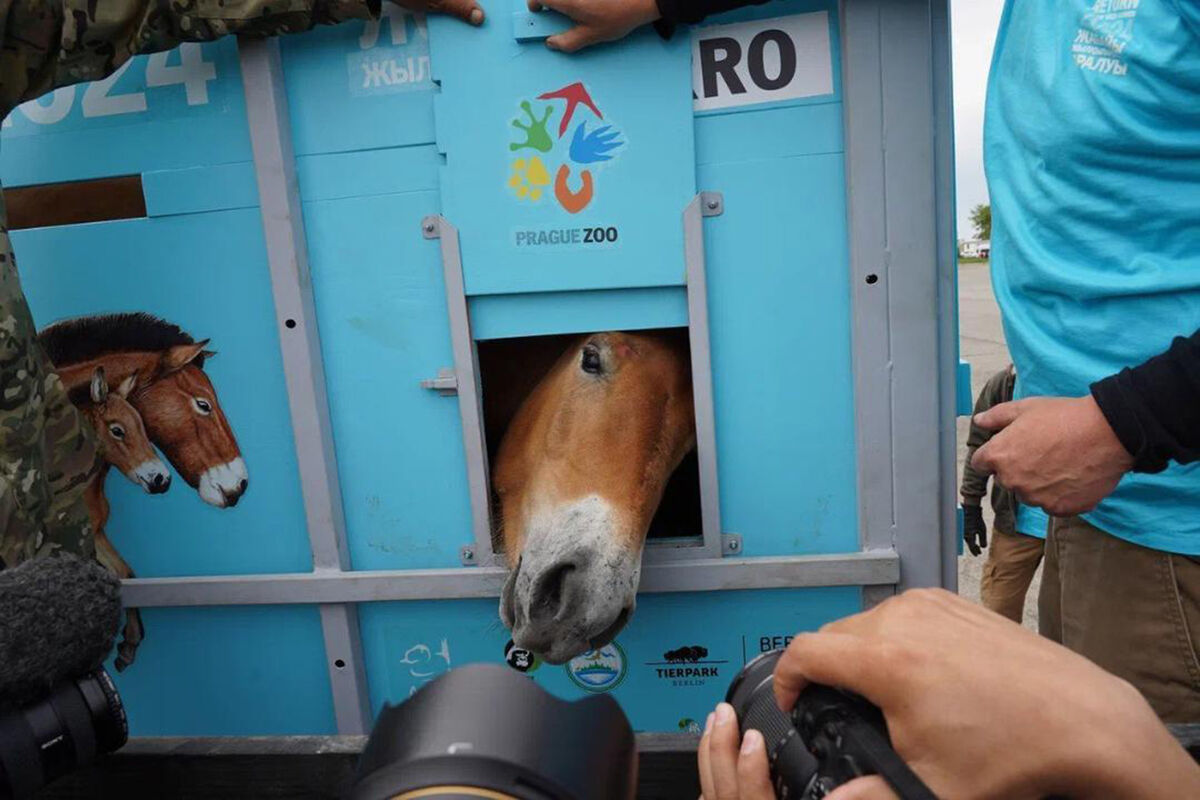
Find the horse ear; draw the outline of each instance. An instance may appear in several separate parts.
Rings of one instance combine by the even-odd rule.
[[[103,367],[97,366],[93,373],[90,384],[90,397],[92,402],[96,404],[102,404],[106,401],[108,393],[108,388]]]
[[[206,360],[214,357],[218,355],[218,351],[210,350],[202,350],[202,355]]]
[[[163,373],[171,373],[183,368],[197,358],[203,352],[210,340],[206,340],[184,345],[177,345],[166,350],[161,360],[160,365]]]
[[[128,398],[137,385],[138,375],[136,371],[124,379],[116,389],[116,393],[123,398]]]

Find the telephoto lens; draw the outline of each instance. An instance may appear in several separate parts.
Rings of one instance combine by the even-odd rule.
[[[55,687],[46,698],[23,708],[0,715],[0,800],[25,800],[46,784],[65,774],[90,763],[99,756],[119,749],[128,739],[128,729],[124,709],[111,677],[101,668],[80,678],[62,683]]]
[[[427,684],[401,705],[384,707],[360,760],[351,800],[602,800],[633,800],[637,788],[637,760],[634,734],[616,701],[604,694],[569,702],[553,697],[527,677],[501,665],[476,664],[449,671]]]
[[[781,711],[777,704],[773,688],[773,671],[783,651],[773,651],[757,657],[748,663],[732,681],[725,700],[734,708],[742,734],[752,729],[762,732],[777,799],[784,800],[809,797],[818,780],[819,761],[809,750],[795,726],[791,715]]]

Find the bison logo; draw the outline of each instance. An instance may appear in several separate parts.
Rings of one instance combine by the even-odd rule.
[[[694,646],[686,646],[665,652],[663,656],[666,661],[672,663],[696,663],[708,656],[708,650],[704,647],[698,645]]]

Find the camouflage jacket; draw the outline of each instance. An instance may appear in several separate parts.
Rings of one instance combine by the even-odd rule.
[[[228,34],[263,36],[308,30],[313,26],[378,15],[379,0],[13,0],[0,1],[0,118],[18,105],[65,85],[104,78],[135,55],[170,49],[185,41],[209,41]],[[91,557],[94,547],[83,492],[99,471],[99,455],[91,430],[71,403],[36,339],[36,327],[21,289],[4,210],[0,202],[0,567],[61,550]]]
[[[968,437],[966,458],[963,469],[961,489],[964,504],[980,505],[982,497],[986,494],[990,476],[975,469],[970,462],[976,450],[990,440],[992,433],[979,427],[972,420]],[[979,414],[999,404],[1013,400],[1016,377],[1011,364],[990,378],[981,391],[974,407],[973,414]],[[993,480],[991,503],[995,516],[994,527],[1002,532],[1011,534],[1015,532],[1017,504],[1014,493]]]

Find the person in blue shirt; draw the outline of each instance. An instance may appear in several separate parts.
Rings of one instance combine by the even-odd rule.
[[[991,470],[1026,503],[1038,503],[1055,515],[1047,540],[1038,618],[1041,631],[1136,685],[1166,721],[1200,721],[1200,465],[1194,440],[1195,406],[1164,424],[1160,396],[1143,379],[1139,396],[1126,369],[1141,364],[1142,375],[1175,373],[1167,385],[1187,391],[1189,371],[1171,339],[1200,329],[1200,4],[1192,0],[1006,0],[990,72],[985,127],[985,162],[993,213],[991,273],[1014,363],[1022,378],[1017,404],[997,407],[980,419],[1001,432],[974,456],[975,466]],[[530,8],[552,7],[570,16],[577,25],[546,43],[565,52],[620,37],[638,25],[654,23],[665,36],[676,23],[694,22],[751,0],[530,0]]]

